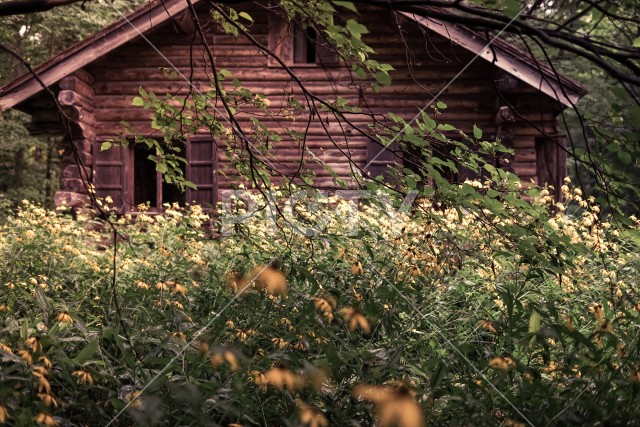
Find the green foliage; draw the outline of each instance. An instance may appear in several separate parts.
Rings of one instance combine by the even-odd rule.
[[[20,200],[27,199],[53,208],[53,195],[58,187],[60,151],[60,137],[32,137],[23,126],[30,121],[27,116],[16,111],[1,112],[0,122],[0,220],[4,220],[6,216],[16,208]],[[133,1],[116,0],[106,7],[95,2],[89,2],[68,7],[65,13],[60,13],[56,10],[43,13],[7,17],[3,18],[0,28],[0,44],[12,50],[33,66],[37,65],[119,18],[143,2],[139,0]],[[0,55],[0,87],[28,71],[17,59],[1,50]]]
[[[244,216],[224,238],[211,238],[212,230],[228,231],[230,223],[214,222],[197,207],[168,207],[164,215],[115,218],[121,236],[114,280],[112,234],[101,222],[80,215],[77,221],[26,203],[2,229],[3,260],[0,269],[3,374],[0,378],[1,404],[13,425],[29,425],[35,416],[55,415],[55,421],[103,425],[118,415],[117,424],[194,424],[288,425],[312,418],[336,425],[369,424],[390,405],[405,405],[407,417],[423,416],[434,425],[463,425],[472,417],[477,425],[531,421],[534,425],[602,422],[614,424],[639,416],[634,400],[638,382],[637,326],[640,321],[636,283],[639,269],[635,244],[622,242],[608,224],[596,221],[598,207],[591,204],[579,218],[559,212],[537,224],[515,210],[508,218],[485,211],[483,216],[435,206],[426,198],[402,214],[392,197],[386,210],[372,198],[360,207],[338,198],[320,199],[310,193],[274,222],[260,196],[246,191],[218,210],[220,220]],[[523,253],[504,230],[527,228],[521,239],[534,242],[535,253]],[[567,197],[582,202],[579,192],[567,189]],[[114,304],[111,281],[115,280],[119,311]],[[375,393],[387,393],[389,401],[375,401]],[[544,194],[531,205],[550,203]],[[413,425],[401,417],[397,425]]]
[[[28,199],[52,207],[52,198],[57,185],[59,173],[57,169],[58,154],[55,149],[57,139],[35,138],[30,135],[24,125],[28,120],[24,115],[15,111],[9,111],[0,116],[0,133],[1,137],[0,150],[0,222],[15,209],[21,199]],[[47,159],[51,160],[47,169]]]

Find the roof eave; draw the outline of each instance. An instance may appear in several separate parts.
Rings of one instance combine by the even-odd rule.
[[[0,111],[4,111],[17,105],[44,89],[56,83],[64,77],[78,70],[138,36],[163,23],[168,19],[185,10],[188,6],[186,0],[165,0],[161,2],[153,3],[136,11],[97,33],[78,44],[68,49],[30,72],[24,74],[6,86],[0,89]],[[192,0],[193,5],[201,0]],[[34,75],[38,76],[37,80]]]
[[[548,72],[540,66],[536,67],[523,60],[505,53],[499,48],[492,49],[487,46],[487,41],[463,26],[446,22],[441,20],[405,12],[400,12],[405,16],[421,25],[442,36],[450,39],[458,45],[492,63],[497,67],[512,75],[520,80],[559,102],[566,107],[573,108],[580,98],[586,94],[587,90],[576,83],[563,76]]]
[[[0,111],[4,111],[17,105],[44,89],[56,83],[62,78],[78,70],[138,36],[163,23],[169,18],[178,14],[188,7],[186,0],[165,0],[161,2],[155,2],[136,11],[78,44],[68,49],[54,58],[38,67],[34,71],[38,78],[31,73],[27,73],[0,89]],[[555,75],[504,52],[500,49],[491,49],[486,47],[486,41],[465,27],[428,17],[402,12],[406,16],[427,28],[451,40],[462,47],[493,63],[498,67],[568,107],[572,107],[586,93],[585,89],[565,77]],[[201,0],[192,0],[193,5]]]

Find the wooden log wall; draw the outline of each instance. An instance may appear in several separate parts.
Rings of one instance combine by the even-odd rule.
[[[58,83],[59,89],[57,96],[58,102],[66,118],[65,122],[68,130],[65,135],[62,147],[64,151],[61,163],[62,174],[60,180],[60,189],[54,196],[54,201],[57,206],[64,205],[76,208],[82,207],[89,202],[87,191],[92,179],[91,169],[93,164],[92,147],[96,137],[94,128],[96,121],[94,110],[94,102],[93,77],[84,70],[79,70],[64,78]]]
[[[198,89],[204,92],[212,89],[210,64],[201,46],[190,47],[194,36],[186,28],[178,30],[169,24],[147,35],[150,41],[164,54],[165,60],[140,37],[88,66],[88,70],[95,80],[92,84],[75,76],[74,81],[85,83],[71,89],[62,87],[59,97],[73,107],[69,112],[77,123],[79,139],[95,146],[123,131],[121,121],[125,120],[139,132],[150,135],[158,132],[150,128],[150,112],[130,104],[141,86],[160,95],[188,92],[188,86],[183,77],[192,75]],[[446,85],[472,58],[472,54],[439,35],[427,33],[414,22],[378,10],[367,14],[365,24],[373,31],[363,39],[376,51],[375,60],[393,65],[392,84],[374,93],[370,81],[360,81],[345,66],[335,65],[327,67],[292,64],[292,68],[308,90],[328,100],[344,98],[370,113],[383,114],[391,111],[409,120]],[[486,137],[509,135],[509,143],[515,148],[515,155],[510,159],[512,169],[524,180],[538,181],[536,141],[542,133],[528,122],[547,132],[557,133],[555,117],[559,106],[546,96],[533,89],[520,86],[512,100],[518,115],[507,126],[495,120],[503,104],[497,94],[490,63],[478,58],[438,99],[449,105],[438,120],[453,125],[470,134],[474,123],[483,130]],[[324,112],[315,117],[308,131],[304,149],[287,137],[275,145],[275,154],[268,162],[275,165],[284,175],[294,176],[303,155],[306,162],[302,170],[314,173],[316,185],[334,186],[332,177],[315,158],[331,167],[345,180],[353,170],[364,167],[375,149],[367,138]],[[305,131],[307,116],[288,117],[287,99],[292,96],[302,101],[301,91],[288,74],[242,36],[233,37],[210,27],[208,33],[218,69],[227,69],[247,87],[267,96],[277,113],[273,116],[259,116],[263,123],[281,135],[284,128]],[[218,166],[223,173],[218,176],[219,190],[229,189],[238,182],[233,166],[233,155],[217,140],[218,144]],[[251,32],[260,43],[269,44],[269,20],[263,9],[242,8],[254,17]],[[260,110],[250,108],[239,111],[237,118],[246,131],[250,131],[250,118]],[[351,114],[347,116],[360,129],[370,133],[371,119],[363,115]],[[231,89],[230,79],[226,79],[225,88]],[[385,156],[386,161],[393,162],[393,157]],[[181,72],[175,74],[174,65]]]

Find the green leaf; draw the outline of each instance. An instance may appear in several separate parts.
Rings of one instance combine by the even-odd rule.
[[[119,411],[123,409],[124,409],[125,405],[121,400],[114,398],[113,397],[110,401],[115,410]]]
[[[633,42],[633,47],[640,47],[640,37],[636,38]]]
[[[529,321],[529,325],[528,332],[532,334],[535,334],[539,332],[541,327],[541,316],[538,312],[534,310],[531,315]]]
[[[517,16],[520,12],[521,8],[521,6],[518,0],[505,0],[505,5],[503,10],[504,14],[511,18],[513,18]]]
[[[36,286],[35,288],[36,300],[38,304],[42,310],[45,314],[48,314],[51,309],[51,307],[44,292],[40,286]]]
[[[430,117],[425,113],[423,111],[422,118],[427,129],[431,131],[436,129],[437,124],[435,120]]]
[[[476,139],[481,139],[483,135],[483,133],[481,129],[476,126],[476,124],[474,124],[473,127],[473,134]]]
[[[156,166],[156,171],[161,173],[164,174],[168,171],[167,165],[163,163],[157,163]]]
[[[391,78],[387,73],[383,71],[378,71],[374,76],[377,82],[383,85],[389,85],[391,82]]]
[[[344,8],[355,13],[358,13],[357,9],[353,3],[349,1],[344,1],[332,0],[332,3],[336,5],[337,6]]]
[[[617,154],[618,159],[626,166],[630,165],[632,162],[632,157],[630,153],[626,151],[618,151]]]
[[[144,100],[140,97],[137,96],[133,98],[131,105],[136,106],[143,106],[144,104]]]
[[[449,124],[439,124],[437,127],[438,130],[445,131],[450,131],[455,130],[457,129],[453,126]]]
[[[73,360],[75,364],[81,365],[85,363],[91,359],[95,354],[99,347],[98,339],[93,341],[89,342],[85,348],[79,353],[77,355]]]
[[[112,144],[110,141],[104,141],[101,145],[100,149],[101,151],[105,151],[111,148]]]
[[[350,34],[354,37],[358,39],[360,39],[361,35],[369,33],[368,29],[363,25],[352,19],[349,19],[346,24],[346,27]]]
[[[253,22],[253,18],[246,12],[242,11],[238,13],[238,16],[243,18],[251,22]]]
[[[441,110],[444,109],[448,108],[447,107],[446,103],[442,102],[443,101],[439,101],[436,103],[436,107]]]
[[[432,374],[430,380],[430,384],[431,388],[434,388],[438,386],[444,377],[447,371],[447,366],[444,362],[440,362]]]

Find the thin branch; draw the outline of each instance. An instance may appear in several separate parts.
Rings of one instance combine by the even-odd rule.
[[[0,16],[6,16],[37,13],[47,11],[57,7],[69,5],[75,3],[82,2],[83,4],[88,0],[9,0],[0,2]]]

